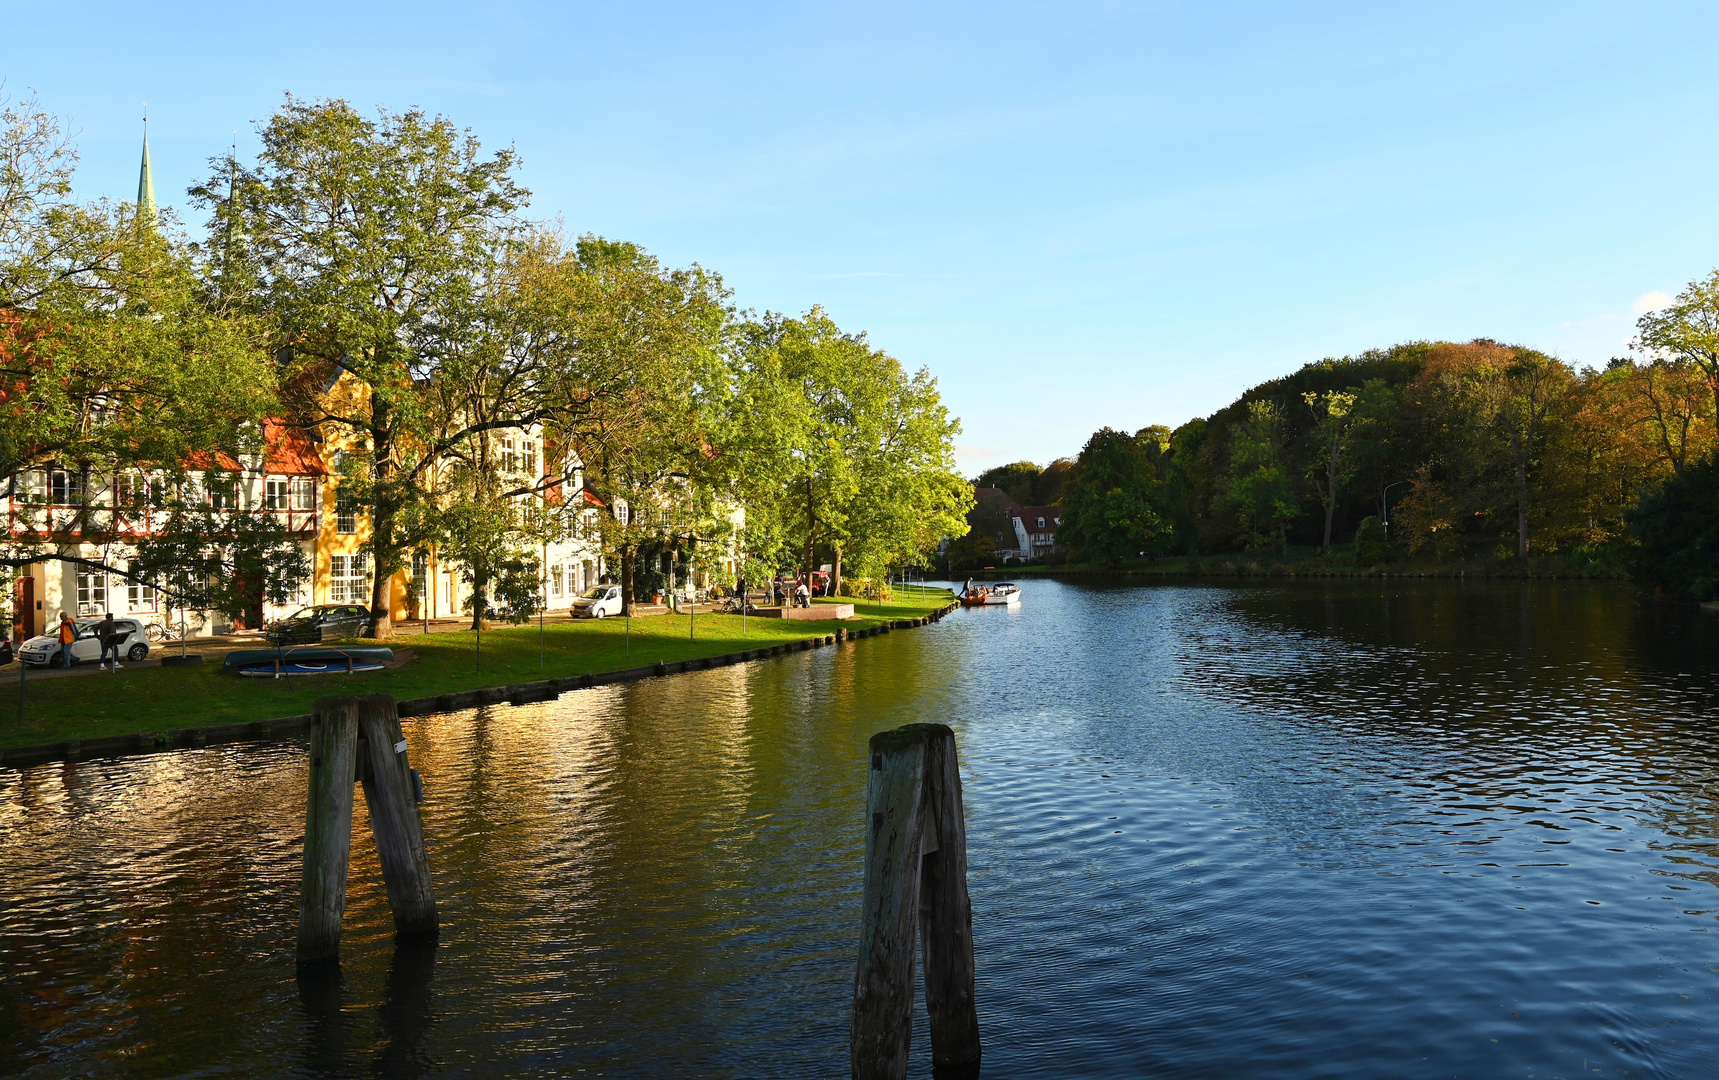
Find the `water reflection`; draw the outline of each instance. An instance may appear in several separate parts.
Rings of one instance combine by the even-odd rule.
[[[0,1073],[47,1077],[82,1074],[500,1075],[806,1076],[842,1074],[857,916],[866,737],[883,728],[925,719],[954,725],[963,756],[987,1076],[1120,1076],[1701,1075],[1719,1046],[1714,680],[1717,620],[1639,605],[1609,586],[1318,582],[1290,587],[1077,587],[1030,581],[1020,609],[965,612],[934,627],[753,664],[409,723],[443,928],[440,947],[397,943],[359,796],[342,967],[308,974],[292,964],[305,774],[296,744],[230,747],[0,773]],[[917,1076],[930,1072],[920,1016]]]

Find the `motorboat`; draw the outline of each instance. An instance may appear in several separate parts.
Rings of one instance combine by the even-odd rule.
[[[1006,582],[999,582],[986,585],[974,587],[965,592],[961,599],[963,605],[968,607],[1013,605],[1020,603],[1020,590],[1017,584]]]

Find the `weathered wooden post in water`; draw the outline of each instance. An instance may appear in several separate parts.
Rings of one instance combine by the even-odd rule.
[[[395,700],[387,695],[326,697],[315,702],[311,731],[310,762],[297,956],[300,963],[338,960],[350,851],[354,783],[363,782],[369,815],[398,935],[434,938],[438,924],[414,783],[408,763]]]
[[[970,903],[966,879],[965,832],[956,747],[952,730],[945,725],[915,724],[873,735],[870,744],[864,896],[850,1044],[854,1080],[899,1080],[908,1074],[916,944],[922,944],[933,1063],[941,1074],[976,1073],[981,1055],[974,990],[975,976]]]

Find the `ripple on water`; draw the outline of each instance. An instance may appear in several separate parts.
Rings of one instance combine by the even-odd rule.
[[[302,836],[303,749],[292,741],[0,772],[0,1072],[35,1077],[74,1075],[504,1075],[803,1076],[842,1073],[857,914],[866,737],[906,721],[945,720],[957,728],[964,767],[987,1076],[1706,1076],[1719,1045],[1718,846],[1715,806],[1715,620],[1637,606],[1611,586],[1312,583],[1287,587],[1080,587],[1028,581],[1020,610],[964,612],[924,630],[693,675],[409,722],[444,929],[438,949],[396,951],[360,797],[342,979],[300,981],[291,960]],[[915,1069],[928,1071],[921,1010]]]

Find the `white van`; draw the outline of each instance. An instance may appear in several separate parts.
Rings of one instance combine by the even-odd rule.
[[[587,617],[596,618],[623,614],[621,586],[614,584],[593,586],[575,600],[569,614],[575,618]]]

